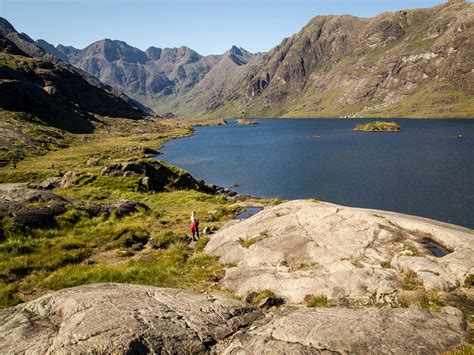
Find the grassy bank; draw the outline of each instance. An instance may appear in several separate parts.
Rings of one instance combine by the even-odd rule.
[[[0,169],[0,181],[4,183],[39,182],[50,176],[57,176],[69,171],[75,171],[78,177],[70,187],[56,188],[51,192],[74,201],[67,208],[67,212],[57,217],[57,226],[47,229],[36,229],[16,226],[11,217],[1,218],[0,249],[0,307],[7,307],[33,298],[47,291],[89,283],[111,281],[173,287],[190,287],[201,290],[209,289],[222,276],[223,268],[216,258],[201,253],[205,240],[191,245],[186,237],[190,211],[195,210],[201,220],[201,229],[207,226],[217,228],[224,221],[232,218],[236,210],[226,198],[185,187],[181,188],[175,187],[172,182],[160,191],[146,191],[139,188],[139,177],[105,176],[99,172],[109,164],[129,161],[134,162],[142,160],[144,146],[158,149],[166,140],[187,135],[192,132],[192,125],[200,122],[182,125],[174,121],[153,119],[140,122],[120,121],[99,128],[96,133],[87,135],[75,135],[66,148],[58,149],[34,156],[27,156],[13,167],[11,162]],[[103,214],[92,216],[74,206],[81,205],[101,205],[124,199],[141,202],[147,206],[129,215]],[[209,210],[216,210],[211,221],[206,221]],[[40,207],[40,202],[25,207]],[[177,175],[181,174],[178,169],[172,168]]]

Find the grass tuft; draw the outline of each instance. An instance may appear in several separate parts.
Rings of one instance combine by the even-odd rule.
[[[328,300],[326,296],[324,295],[306,295],[304,299],[304,303],[305,303],[307,307],[328,307]]]
[[[258,236],[246,239],[239,238],[239,244],[243,247],[248,249],[251,246],[256,243],[265,239],[269,237],[269,234],[267,230],[263,230],[265,231],[260,232]]]

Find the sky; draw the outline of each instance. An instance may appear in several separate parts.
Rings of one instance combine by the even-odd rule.
[[[445,2],[437,0],[235,0],[64,0],[0,0],[0,16],[5,18],[20,32],[24,32],[34,39],[43,39],[55,45],[62,44],[82,48],[98,40],[106,38],[122,40],[133,46],[144,50],[151,46],[163,48],[170,47],[188,46],[202,54],[221,54],[235,44],[252,52],[267,51],[280,43],[283,38],[288,37],[297,32],[314,16],[333,14],[347,14],[363,17],[371,17],[386,11],[396,11],[409,8],[429,7]]]

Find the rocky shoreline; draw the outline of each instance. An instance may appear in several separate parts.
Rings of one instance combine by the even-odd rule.
[[[218,287],[248,300],[249,293],[269,292],[267,298],[254,305],[217,294],[200,294],[184,290],[120,284],[98,284],[61,290],[0,312],[0,347],[6,352],[76,353],[86,351],[127,353],[170,352],[235,354],[267,352],[301,354],[326,352],[339,353],[435,353],[462,346],[472,331],[472,310],[463,306],[473,304],[472,277],[474,270],[474,232],[469,229],[427,219],[391,212],[353,208],[309,200],[296,200],[265,208],[248,219],[230,221],[210,237],[204,252],[218,257],[227,267]],[[427,247],[428,240],[443,248],[448,254],[438,257]],[[307,301],[310,296],[324,298],[327,302],[310,306]],[[273,296],[282,299],[281,303],[268,302]]]

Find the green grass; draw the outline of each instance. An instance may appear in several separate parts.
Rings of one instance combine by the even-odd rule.
[[[440,311],[442,307],[446,306],[446,300],[439,295],[440,294],[433,292],[429,292],[431,293],[427,293],[423,294],[422,298],[419,305],[422,308],[431,312],[438,312]]]
[[[48,230],[21,228],[14,226],[10,218],[0,219],[0,307],[7,307],[33,298],[45,291],[89,283],[111,281],[171,287],[189,287],[207,291],[223,274],[223,267],[215,257],[207,256],[202,252],[208,239],[204,237],[192,248],[188,245],[186,236],[189,232],[189,215],[194,209],[202,222],[202,230],[206,226],[218,228],[222,222],[232,218],[237,208],[223,197],[197,191],[201,182],[189,184],[189,174],[180,169],[165,164],[162,170],[164,187],[161,191],[144,191],[139,185],[140,177],[117,177],[100,175],[100,171],[109,164],[127,161],[143,162],[141,150],[134,147],[148,147],[157,148],[167,139],[189,134],[191,127],[167,121],[161,123],[154,121],[140,123],[123,121],[123,128],[119,118],[116,123],[109,125],[110,134],[100,131],[90,135],[76,135],[68,147],[37,156],[27,156],[16,164],[16,170],[9,165],[0,168],[0,182],[40,182],[46,177],[74,170],[78,174],[72,186],[64,189],[54,189],[54,193],[73,200],[79,205],[104,204],[123,199],[137,201],[147,205],[149,210],[142,209],[128,216],[104,215],[90,217],[86,212],[69,205],[67,212],[57,217],[57,227]],[[219,210],[212,221],[205,221],[209,210]],[[42,203],[31,203],[27,207],[39,207]]]
[[[376,122],[372,122],[365,124],[361,124],[357,125],[354,129],[355,131],[376,132],[393,132],[400,131],[400,126],[394,122],[374,121]]]
[[[183,287],[201,290],[206,289],[208,284],[219,280],[223,275],[222,266],[215,257],[209,256],[199,252],[193,252],[185,243],[176,242],[166,249],[152,252],[147,260],[131,260],[119,265],[70,265],[43,278],[39,285],[46,289],[56,290],[64,288],[86,284],[104,282],[113,282],[151,285],[165,287]]]
[[[127,190],[126,185],[109,190],[107,201],[116,197],[138,200],[150,206],[150,211],[143,210],[128,216],[121,217],[103,215],[91,218],[84,212],[71,208],[64,214],[57,217],[58,228],[46,230],[34,229],[17,229],[8,217],[2,220],[3,237],[0,241],[0,289],[3,305],[12,305],[28,299],[38,291],[78,285],[85,283],[108,281],[139,283],[161,286],[192,287],[205,287],[205,283],[214,278],[223,267],[215,258],[205,256],[202,251],[208,239],[204,237],[197,243],[194,252],[183,242],[188,231],[189,211],[196,210],[199,216],[204,216],[207,210],[223,207],[227,204],[221,198],[190,190],[148,194]],[[76,187],[57,191],[66,196],[80,197],[91,202],[103,202],[101,196],[94,195],[88,186],[80,188]],[[131,257],[145,248],[148,244],[152,247],[144,255],[151,260],[145,261],[127,261],[126,257]],[[224,220],[233,217],[232,209],[228,209],[229,214],[224,216]],[[94,264],[89,265],[83,261],[94,259]],[[217,226],[220,220],[211,224]]]
[[[465,280],[464,283],[465,287],[471,288],[474,287],[474,274],[470,274]]]
[[[421,282],[418,278],[415,272],[411,270],[404,270],[403,273],[403,280],[402,289],[405,290],[411,291],[421,287]]]
[[[412,256],[420,256],[421,254],[418,248],[411,242],[405,242],[404,245],[404,249],[410,252]]]
[[[318,307],[328,307],[328,300],[326,296],[324,295],[309,295],[305,296],[304,302],[306,306],[311,308]]]
[[[243,247],[248,249],[250,247],[254,244],[265,239],[269,237],[268,231],[266,230],[263,231],[259,233],[260,234],[254,237],[245,239],[241,238],[239,238],[239,244]]]

